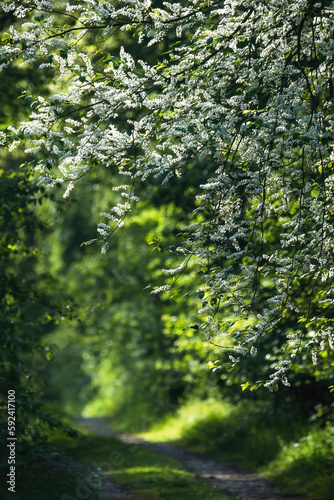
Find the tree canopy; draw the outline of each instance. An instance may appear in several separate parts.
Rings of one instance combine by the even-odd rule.
[[[333,225],[334,219],[333,168],[334,109],[333,70],[334,39],[333,34],[334,2],[329,0],[267,1],[197,1],[165,2],[144,0],[102,1],[1,1],[2,11],[14,21],[11,27],[3,34],[0,65],[4,73],[15,63],[52,76],[51,94],[42,88],[37,96],[24,91],[21,97],[30,103],[30,118],[1,132],[1,143],[11,150],[24,141],[32,170],[39,172],[39,182],[49,189],[61,185],[65,199],[83,177],[113,182],[114,200],[99,214],[98,237],[85,243],[99,242],[105,254],[115,229],[123,225],[128,214],[144,199],[158,206],[172,197],[167,188],[175,191],[175,204],[184,207],[186,215],[175,223],[174,234],[155,242],[156,247],[172,254],[164,283],[154,288],[153,293],[173,292],[174,297],[186,296],[199,309],[200,322],[185,325],[220,348],[219,361],[212,362],[213,369],[234,365],[245,360],[258,359],[258,375],[253,386],[262,384],[271,389],[280,381],[289,386],[288,373],[293,367],[303,370],[317,364],[324,373],[330,370],[329,353],[334,347],[333,326]]]

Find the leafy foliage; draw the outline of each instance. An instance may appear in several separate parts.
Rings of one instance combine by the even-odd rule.
[[[7,444],[8,430],[8,414],[12,417],[15,426],[17,475],[17,488],[20,495],[22,488],[18,483],[24,479],[24,468],[30,464],[45,459],[45,452],[40,445],[46,443],[48,431],[55,428],[66,430],[57,417],[44,409],[42,405],[42,394],[43,372],[53,358],[53,346],[42,341],[43,336],[52,331],[61,315],[67,310],[55,302],[46,290],[47,286],[55,284],[49,275],[38,275],[34,272],[38,255],[38,251],[35,244],[36,234],[43,226],[41,221],[36,215],[35,205],[43,199],[43,193],[30,178],[32,174],[7,168],[0,170],[0,190],[2,203],[0,209],[1,242],[0,249],[0,381],[1,398],[0,407],[0,441]],[[0,455],[0,467],[4,478],[8,472],[8,448],[3,444]],[[13,395],[11,408],[7,407],[8,390]],[[67,429],[68,434],[76,434],[75,430]],[[32,474],[36,473],[33,467]]]

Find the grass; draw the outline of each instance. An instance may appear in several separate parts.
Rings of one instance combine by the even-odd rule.
[[[333,499],[334,483],[334,426],[328,426],[324,429],[298,418],[292,418],[278,412],[273,412],[262,402],[260,406],[253,403],[241,403],[235,407],[221,401],[190,401],[175,413],[169,416],[162,422],[155,424],[150,430],[139,435],[151,441],[169,442],[207,453],[212,456],[258,472],[275,482],[287,491],[303,495],[310,500],[329,500]]]
[[[187,403],[174,413],[169,415],[162,421],[154,424],[149,431],[140,433],[140,437],[155,442],[178,442],[185,440],[185,436],[189,430],[193,428],[202,422],[206,423],[208,419],[215,418],[219,421],[221,421],[230,415],[234,407],[228,403],[224,403],[214,400],[201,401],[193,400]]]
[[[283,483],[287,489],[293,493],[301,493],[310,500],[328,500],[333,498],[334,486],[334,427],[329,425],[326,428],[320,429],[315,428],[296,442],[287,444],[283,446],[277,458],[266,467],[265,472],[266,476],[277,483]]]
[[[292,422],[289,418],[272,414],[268,408],[264,406],[258,407],[253,404],[243,403],[236,406],[223,402],[209,400],[190,402],[183,407],[173,415],[169,416],[161,423],[157,424],[148,432],[141,433],[141,437],[154,441],[170,441],[203,452],[209,452],[211,456],[236,463],[241,466],[256,470],[276,457],[282,447],[282,443],[289,442],[296,439],[301,434],[303,426],[302,422],[296,420]]]
[[[75,460],[85,465],[102,471],[108,477],[120,484],[126,486],[127,490],[138,500],[204,500],[229,500],[224,494],[212,488],[204,482],[196,479],[189,473],[183,470],[183,466],[177,461],[164,455],[148,451],[134,445],[124,444],[114,438],[108,438],[89,435],[83,435],[77,441],[59,440],[53,442],[57,449],[61,449]]]

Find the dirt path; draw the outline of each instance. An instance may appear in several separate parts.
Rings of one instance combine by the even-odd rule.
[[[110,428],[101,418],[90,418],[88,419],[78,419],[78,423],[83,427],[95,434],[106,437],[111,436],[117,437],[120,441],[133,445],[133,450],[142,447],[154,452],[165,454],[179,461],[184,465],[184,469],[192,473],[196,477],[208,481],[212,487],[221,489],[225,493],[231,496],[236,500],[304,500],[300,497],[280,493],[275,486],[269,483],[264,479],[253,473],[241,469],[230,464],[211,459],[202,454],[180,449],[164,443],[152,443],[136,437],[118,433]],[[116,500],[120,499],[125,500],[133,497],[126,495],[124,491],[117,491],[117,486],[109,484],[110,490],[108,494],[108,482],[103,486],[100,495],[100,500]],[[116,489],[112,494],[112,488]]]

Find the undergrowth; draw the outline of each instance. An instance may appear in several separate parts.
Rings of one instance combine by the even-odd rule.
[[[65,414],[61,413],[61,423],[58,419],[60,411],[56,416],[53,406],[43,407],[43,416],[53,415],[50,423],[58,421],[57,426],[47,425],[39,425],[39,439],[33,439],[29,436],[24,439],[18,438],[15,442],[15,461],[13,466],[15,471],[14,482],[9,483],[9,475],[10,465],[8,461],[9,452],[7,446],[0,447],[0,498],[5,500],[9,499],[22,500],[65,500],[66,495],[70,497],[75,494],[75,485],[79,474],[77,470],[73,467],[58,453],[50,449],[51,445],[46,438],[52,436],[71,441],[71,437],[77,437],[77,431],[72,428],[73,421]],[[31,426],[37,425],[36,421],[31,420]],[[15,491],[8,490],[14,484]],[[95,500],[93,495],[89,500]]]
[[[326,428],[321,429],[315,428],[296,442],[287,444],[282,447],[276,459],[269,464],[264,470],[266,476],[277,483],[284,484],[287,489],[293,493],[301,493],[310,500],[328,500],[333,498],[334,486],[334,426],[327,425]]]
[[[61,460],[57,454],[51,454],[28,451],[28,453],[18,454],[15,466],[16,471],[15,478],[15,493],[7,489],[11,486],[7,483],[8,466],[2,466],[0,469],[1,477],[4,478],[2,488],[0,485],[0,498],[6,500],[37,500],[61,500],[65,494],[71,497],[75,494],[75,485],[77,474],[74,469],[69,468],[67,464]]]

